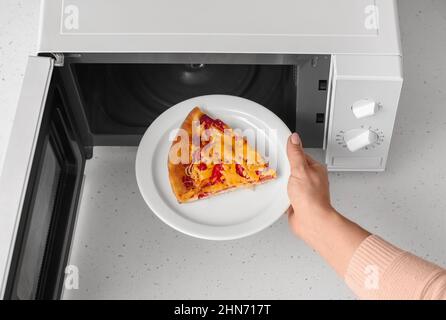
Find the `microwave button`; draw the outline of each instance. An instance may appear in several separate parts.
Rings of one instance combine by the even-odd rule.
[[[377,133],[368,129],[352,129],[354,130],[347,131],[344,135],[344,140],[347,147],[349,151],[354,152],[371,145],[378,141],[379,137]]]
[[[380,104],[376,102],[371,100],[364,99],[362,100],[356,101],[352,106],[352,111],[356,118],[359,119],[375,115],[379,110],[380,108]]]

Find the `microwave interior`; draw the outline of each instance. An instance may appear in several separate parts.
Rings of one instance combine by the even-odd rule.
[[[141,226],[141,215],[153,216],[139,194],[133,169],[138,144],[147,127],[163,112],[175,104],[192,97],[211,94],[228,94],[250,99],[268,108],[281,118],[291,130],[300,132],[306,148],[323,148],[325,142],[328,98],[330,82],[331,57],[326,55],[192,54],[65,54],[63,65],[54,67],[43,116],[14,250],[5,296],[12,299],[85,298],[63,288],[68,265],[93,265],[97,269],[109,267],[122,258],[120,254],[104,255],[114,241],[124,241],[118,237],[126,237]],[[84,274],[83,282],[95,287],[97,276]],[[98,250],[96,254],[87,253],[93,246]],[[87,242],[95,237],[100,239],[95,243]],[[159,271],[153,268],[153,275],[159,277]],[[177,231],[169,230],[169,234],[173,237]],[[134,251],[137,257],[139,247],[135,245]],[[127,231],[120,230],[124,225]]]

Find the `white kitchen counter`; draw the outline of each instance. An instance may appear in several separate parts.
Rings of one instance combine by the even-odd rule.
[[[199,240],[181,234],[169,228],[151,214],[139,195],[133,173],[134,148],[95,148],[95,159],[89,162],[86,171],[87,177],[83,197],[88,197],[90,201],[82,201],[71,259],[80,269],[80,288],[65,293],[65,298],[298,298],[346,299],[354,297],[331,269],[305,244],[291,235],[284,219],[259,234],[238,241],[216,242]],[[383,173],[334,173],[330,175],[333,203],[338,210],[371,231],[380,235],[394,244],[446,267],[446,168],[445,164],[446,150],[446,41],[446,2],[442,0],[400,0],[399,6],[404,56],[405,80],[387,170]],[[0,0],[0,112],[0,168],[2,163],[26,62],[26,56],[34,50],[37,37],[38,1]],[[103,182],[88,183],[95,177],[105,177]]]

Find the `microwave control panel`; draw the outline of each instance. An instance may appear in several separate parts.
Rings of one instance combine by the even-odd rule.
[[[334,56],[333,60],[332,87],[329,105],[329,122],[326,147],[326,161],[328,169],[332,171],[384,171],[386,164],[392,135],[403,81],[402,76],[401,57],[397,56]]]

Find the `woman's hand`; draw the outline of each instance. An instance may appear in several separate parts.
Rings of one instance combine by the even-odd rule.
[[[288,195],[290,199],[291,205],[290,209],[288,210],[290,226],[294,233],[303,238],[305,237],[305,231],[310,231],[317,227],[317,223],[322,219],[326,219],[335,212],[330,203],[330,199],[328,175],[326,168],[304,152],[301,140],[297,133],[294,133],[289,139],[287,147],[287,152],[290,164],[291,173],[288,184]]]
[[[360,297],[374,299],[378,298],[393,299],[424,298],[439,299],[446,298],[445,290],[441,290],[446,283],[446,276],[441,268],[413,256],[406,255],[403,263],[395,258],[405,253],[381,240],[380,245],[376,245],[376,239],[368,244],[352,265],[350,272],[347,272],[354,253],[365,239],[370,236],[369,232],[344,217],[333,208],[330,202],[328,175],[326,168],[305,153],[299,136],[295,133],[288,139],[287,150],[291,172],[288,184],[288,193],[291,205],[288,211],[289,224],[293,232],[301,238],[327,261],[340,276],[344,278],[347,274],[348,283]],[[367,275],[366,270],[362,270],[362,266],[381,264],[390,257],[394,257],[385,270],[378,270],[380,274],[392,275],[385,278],[380,278],[381,286],[370,291],[364,286]]]
[[[287,151],[291,172],[288,184],[288,195],[292,204],[288,211],[289,224],[293,232],[301,238],[327,260],[342,277],[354,252],[361,242],[370,235],[367,231],[345,218],[332,207],[330,199],[328,176],[326,168],[305,153],[300,138],[296,132],[288,139]]]

